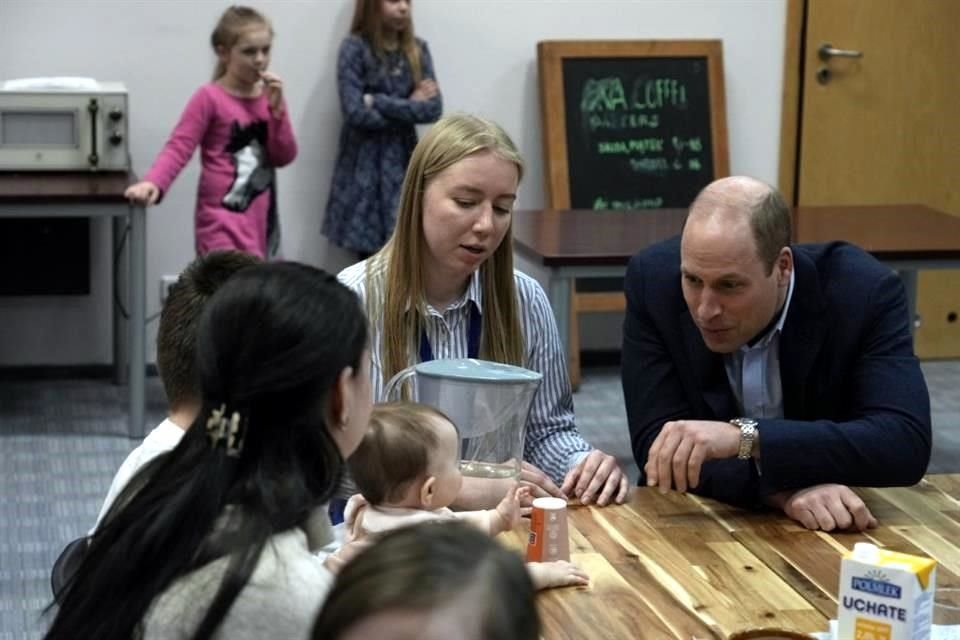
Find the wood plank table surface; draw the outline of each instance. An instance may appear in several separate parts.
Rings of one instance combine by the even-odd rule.
[[[861,540],[898,551],[930,556],[938,560],[934,624],[960,624],[960,474],[956,475],[929,475],[917,487],[857,490],[881,525],[864,533],[828,533],[809,531],[778,513],[746,511],[700,497],[672,492],[665,495],[647,487],[632,490],[628,504],[602,508],[575,506],[568,508],[572,560],[591,575],[590,587],[553,589],[537,596],[545,640],[584,638],[724,639],[737,630],[762,627],[780,627],[808,633],[827,631],[829,619],[836,618],[841,555]],[[527,530],[525,524],[499,538],[515,549],[525,549]]]

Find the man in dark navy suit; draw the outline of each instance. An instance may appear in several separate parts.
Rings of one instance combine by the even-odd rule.
[[[737,504],[776,507],[811,530],[875,526],[876,520],[850,486],[893,486],[915,484],[925,473],[931,451],[931,423],[928,391],[913,350],[905,292],[897,275],[865,252],[849,244],[791,245],[790,211],[781,195],[772,187],[749,177],[732,177],[709,184],[691,205],[682,235],[639,252],[630,262],[625,282],[627,311],[624,328],[622,378],[633,451],[641,472],[640,483],[666,490],[691,491]]]

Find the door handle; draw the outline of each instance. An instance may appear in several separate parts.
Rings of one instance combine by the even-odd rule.
[[[818,49],[819,58],[824,61],[828,61],[831,57],[862,58],[863,56],[863,52],[855,50],[850,50],[834,48],[830,43],[823,43]]]

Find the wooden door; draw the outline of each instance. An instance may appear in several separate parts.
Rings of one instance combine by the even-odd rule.
[[[960,216],[960,84],[955,73],[960,63],[960,0],[808,0],[790,5],[791,17],[805,10],[806,25],[799,56],[801,92],[796,173],[796,203],[802,205],[921,203]],[[928,271],[920,274],[918,313],[921,321],[916,336],[916,351],[922,357],[960,357],[960,271]],[[862,52],[861,58],[833,57],[823,60],[819,50],[826,43],[837,49]],[[788,48],[792,37],[788,28]]]

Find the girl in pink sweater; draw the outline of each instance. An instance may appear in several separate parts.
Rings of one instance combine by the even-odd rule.
[[[267,71],[273,34],[268,18],[251,8],[234,6],[224,12],[211,36],[211,42],[218,59],[213,81],[200,87],[191,98],[171,136],[142,181],[128,187],[125,197],[145,205],[152,205],[160,200],[199,145],[201,149],[201,170],[195,214],[195,243],[198,256],[220,249],[237,249],[265,258],[275,256],[279,251],[280,235],[276,203],[275,168],[289,164],[296,157],[297,147],[283,97],[283,85],[279,76]]]

